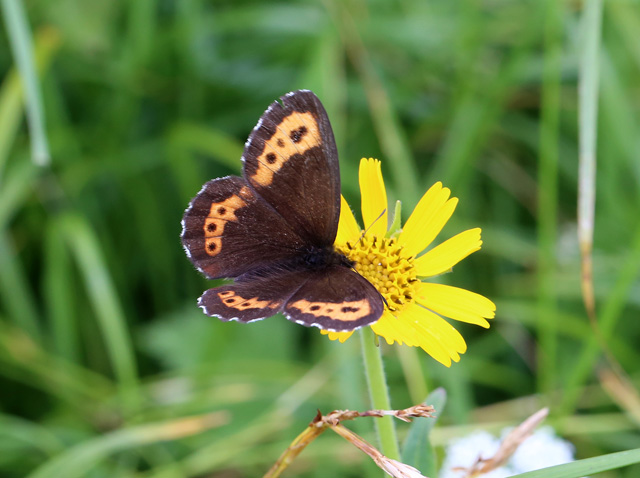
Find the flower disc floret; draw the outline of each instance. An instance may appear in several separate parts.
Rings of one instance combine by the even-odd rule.
[[[382,296],[388,309],[393,312],[400,311],[413,300],[416,294],[416,288],[418,281],[413,258],[403,253],[403,249],[394,238],[383,238],[364,236],[354,244],[350,242],[337,249],[355,263],[354,267],[359,274],[372,283]]]

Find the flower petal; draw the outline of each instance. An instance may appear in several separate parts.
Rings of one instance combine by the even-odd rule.
[[[347,332],[333,332],[325,330],[320,331],[322,335],[328,335],[329,340],[338,340],[341,342],[339,343],[344,343],[353,333],[353,331]]]
[[[384,237],[388,226],[387,221],[387,197],[381,170],[381,166],[380,161],[370,158],[368,159],[362,158],[360,163],[359,174],[359,181],[361,193],[361,207],[364,226],[367,236],[371,236]]]
[[[417,318],[417,325],[447,349],[449,355],[452,360],[457,362],[460,359],[459,355],[465,352],[467,348],[465,340],[459,332],[448,322],[441,317],[415,303],[407,307],[406,312]]]
[[[411,346],[418,346],[417,336],[410,323],[405,320],[398,318],[386,309],[380,319],[375,323],[371,325],[372,330],[378,335],[383,337],[387,342],[390,345],[396,342],[400,344],[405,344]]]
[[[480,249],[482,244],[480,228],[475,228],[460,233],[437,246],[415,260],[414,264],[418,276],[423,277],[431,277],[451,270],[453,266],[472,253]]]
[[[398,237],[398,243],[404,246],[408,255],[414,256],[421,252],[432,242],[442,229],[453,213],[457,204],[458,198],[449,198],[451,191],[447,188],[443,188],[441,182],[436,182],[425,194],[421,199],[406,223]]]
[[[353,214],[348,204],[342,195],[341,197],[341,204],[340,215],[337,234],[335,240],[335,244],[343,245],[348,241],[357,241],[360,237],[361,231]]]
[[[467,290],[446,285],[431,283],[421,283],[418,289],[415,299],[421,305],[439,314],[452,319],[477,325],[488,328],[489,324],[486,319],[494,318],[496,306],[492,301],[483,296]]]
[[[447,335],[442,333],[439,329],[437,321],[445,320],[436,316],[434,321],[434,314],[420,307],[416,304],[413,304],[403,311],[406,320],[412,323],[416,334],[419,338],[419,346],[436,360],[448,367],[451,365],[451,360],[459,361],[459,356],[456,352],[451,350],[449,343],[451,340],[446,341],[442,339]]]
[[[412,346],[419,346],[435,359],[445,365],[450,366],[452,360],[457,362],[460,358],[459,354],[466,352],[466,344],[458,331],[442,318],[416,304],[410,304],[396,317],[386,310],[378,322],[371,326],[373,331],[378,335],[384,337],[389,344],[396,342]]]

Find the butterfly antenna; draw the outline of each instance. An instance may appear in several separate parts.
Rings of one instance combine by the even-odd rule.
[[[363,239],[366,234],[377,221],[381,219],[384,214],[386,213],[387,209],[385,208],[373,222],[363,231],[362,232],[359,241],[361,243]]]

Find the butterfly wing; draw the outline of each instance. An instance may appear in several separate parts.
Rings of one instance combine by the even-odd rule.
[[[187,255],[195,266],[208,278],[236,277],[248,271],[253,270],[286,260],[296,255],[304,243],[298,234],[293,231],[290,225],[249,187],[243,178],[230,176],[208,182],[191,202],[183,217],[182,243]]]
[[[209,181],[191,202],[183,217],[182,243],[187,254],[196,267],[209,278],[234,278],[246,272],[284,262],[314,247],[325,247],[333,244],[339,219],[340,197],[339,168],[334,138],[325,110],[316,96],[308,91],[295,91],[281,98],[282,104],[274,102],[263,115],[247,140],[243,157],[245,178],[230,177]]]
[[[252,275],[243,276],[231,284],[206,290],[197,303],[207,315],[216,317],[224,321],[235,320],[246,323],[269,317],[281,311],[285,303],[301,286],[308,278],[308,271],[280,271],[276,269],[274,273],[260,276]]]
[[[339,331],[348,331],[375,322],[382,315],[383,303],[378,291],[367,281],[344,264],[332,263],[330,257],[320,256],[310,261],[318,251],[329,251],[336,237],[340,210],[340,183],[337,150],[328,117],[321,103],[313,93],[302,90],[287,94],[267,108],[245,144],[243,178],[233,177],[222,178],[206,183],[184,214],[182,241],[187,254],[198,269],[210,278],[231,277],[236,283],[207,290],[198,302],[206,314],[226,320],[255,321],[282,311],[291,320],[304,325]]]
[[[327,114],[319,99],[311,91],[299,90],[281,97],[281,103],[276,101],[265,112],[247,140],[243,157],[244,165],[243,175],[252,188],[276,210],[309,245],[322,247],[332,245],[336,235],[340,210],[340,178],[338,156],[334,138]]]
[[[381,296],[371,283],[351,269],[340,265],[335,265],[319,272],[314,270],[305,282],[289,299],[285,305],[283,312],[288,319],[305,326],[313,326],[332,331],[350,331],[370,324],[377,321],[382,314],[384,306]]]
[[[371,284],[355,272],[343,266],[335,265],[319,273],[315,270],[284,271],[280,273],[261,277],[248,275],[237,280],[232,284],[207,290],[199,299],[199,305],[207,315],[218,317],[224,321],[235,320],[242,322],[252,322],[283,312],[288,319],[306,326],[314,326],[333,331],[349,331],[372,323],[379,319],[383,310],[383,303],[379,294]]]

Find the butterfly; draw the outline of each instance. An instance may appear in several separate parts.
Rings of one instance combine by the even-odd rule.
[[[198,303],[205,313],[225,321],[235,320],[245,323],[263,319],[281,312],[290,320],[305,326],[313,326],[332,331],[349,331],[376,322],[384,311],[383,299],[375,287],[353,269],[353,262],[334,248],[340,214],[340,173],[336,144],[327,114],[320,100],[310,90],[298,90],[287,94],[271,104],[259,120],[245,144],[242,177],[228,176],[208,181],[186,209],[182,222],[182,243],[187,255],[196,268],[209,279],[234,279],[234,283],[209,289],[199,299]]]

